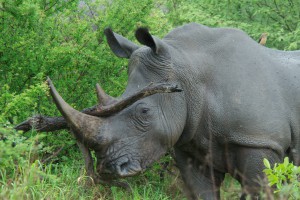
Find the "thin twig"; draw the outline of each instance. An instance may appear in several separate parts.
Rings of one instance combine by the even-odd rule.
[[[61,147],[51,155],[42,161],[41,162],[43,165],[45,163],[54,157],[55,157],[62,151],[64,147]]]

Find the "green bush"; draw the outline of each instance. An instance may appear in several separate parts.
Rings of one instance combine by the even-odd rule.
[[[267,177],[270,186],[274,186],[275,187],[274,196],[281,199],[287,199],[285,198],[292,199],[299,199],[300,197],[300,166],[298,167],[289,162],[289,158],[287,157],[286,156],[283,163],[277,163],[272,167],[267,159],[264,159],[264,164],[266,168],[264,171]]]
[[[30,159],[30,155],[31,157],[37,150],[42,148],[42,144],[36,144],[36,142],[43,136],[41,135],[34,137],[30,137],[28,138],[23,136],[15,131],[7,129],[1,128],[0,129],[0,170],[2,175],[4,169],[7,176],[15,173],[21,165],[26,165]]]
[[[208,26],[217,27],[232,27],[241,29],[250,35],[254,40],[258,40],[262,32],[267,32],[268,36],[267,47],[269,47],[284,50],[295,50],[300,49],[300,1],[290,0],[292,1],[275,1],[267,0],[263,1],[259,0],[233,0],[229,1],[215,0],[205,0],[201,1],[195,0],[168,0],[168,10],[167,15],[171,23],[175,26],[181,25],[190,22],[197,22]]]

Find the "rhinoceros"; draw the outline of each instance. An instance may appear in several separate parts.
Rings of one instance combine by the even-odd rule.
[[[137,28],[135,36],[142,46],[137,45],[108,28],[105,32],[108,44],[116,56],[129,59],[128,66],[128,83],[125,91],[119,99],[129,98],[136,92],[152,83],[161,83],[175,85],[182,92],[168,93],[157,93],[131,102],[113,112],[104,112],[109,107],[113,109],[120,100],[112,98],[99,89],[99,95],[102,102],[92,115],[77,111],[68,105],[58,93],[50,80],[48,81],[54,101],[77,139],[85,150],[94,150],[98,158],[97,171],[100,177],[113,177],[117,178],[137,175],[167,152],[170,148],[174,148],[176,165],[179,169],[183,180],[188,189],[187,195],[191,199],[220,199],[220,186],[227,172],[241,183],[243,190],[242,200],[249,194],[255,199],[261,190],[260,181],[264,179],[263,168],[263,158],[267,159],[272,163],[280,162],[287,156],[296,165],[300,165],[300,51],[283,51],[267,48],[257,43],[241,30],[229,28],[212,28],[202,25],[191,23],[174,29],[162,39],[151,35],[147,28]]]

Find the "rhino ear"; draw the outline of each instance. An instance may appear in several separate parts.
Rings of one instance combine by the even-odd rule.
[[[107,39],[108,44],[115,55],[122,58],[130,58],[132,52],[139,48],[140,47],[122,36],[113,32],[110,28],[106,28],[104,31],[105,34]]]
[[[158,54],[162,53],[164,49],[164,45],[162,41],[159,39],[155,37],[150,34],[147,28],[138,28],[136,31],[135,36],[140,43],[147,46],[151,48],[154,53]]]

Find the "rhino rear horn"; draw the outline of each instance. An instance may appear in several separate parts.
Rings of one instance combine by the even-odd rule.
[[[130,58],[131,54],[137,49],[140,47],[122,36],[113,32],[110,28],[106,28],[104,31],[104,33],[106,36],[108,44],[110,48],[116,56],[123,58]]]
[[[102,106],[107,106],[116,102],[117,100],[109,95],[105,93],[105,92],[99,84],[97,82],[96,87],[96,91],[99,105]]]
[[[76,110],[66,103],[57,91],[52,82],[50,78],[47,78],[47,82],[50,89],[50,92],[53,99],[57,107],[63,116],[66,120],[69,126],[73,131],[77,139],[84,142],[85,143],[93,145],[97,143],[97,136],[99,128],[101,125],[103,121],[103,119],[98,117],[93,116],[82,113]]]
[[[156,37],[151,35],[148,30],[147,28],[138,28],[136,31],[135,36],[140,43],[149,47],[150,47],[155,54],[162,54],[165,50],[165,46],[166,46],[163,42],[163,41]]]

